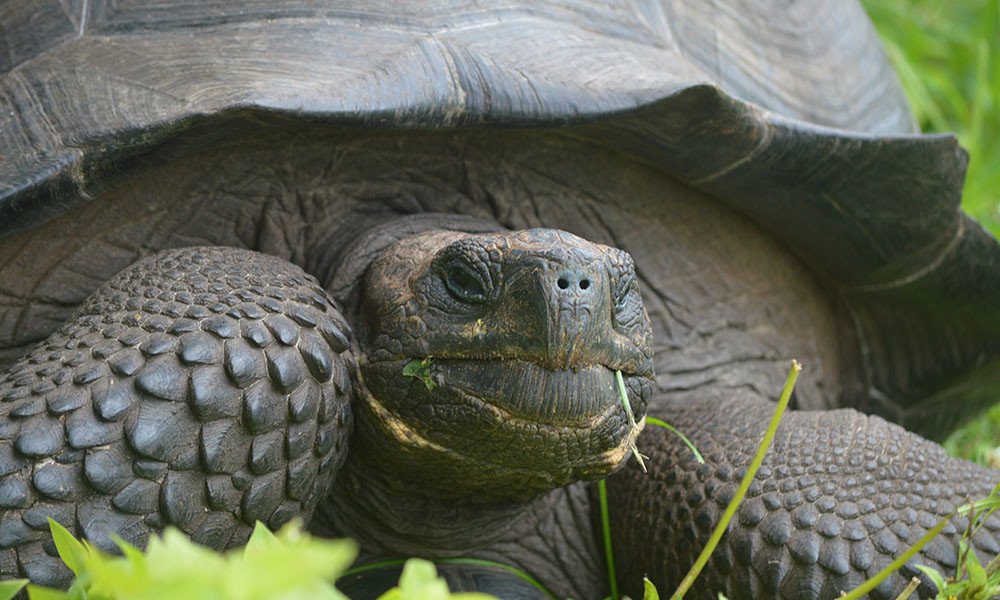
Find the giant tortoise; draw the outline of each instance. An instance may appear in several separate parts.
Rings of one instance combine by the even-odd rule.
[[[65,586],[70,574],[55,556],[47,516],[104,549],[114,534],[139,545],[170,524],[214,549],[242,544],[256,519],[274,527],[300,516],[318,533],[359,539],[363,562],[408,556],[481,558],[525,570],[558,597],[600,598],[609,590],[597,534],[593,482],[606,477],[621,585],[635,596],[645,573],[664,591],[689,567],[746,468],[793,356],[807,367],[773,449],[699,584],[698,598],[831,598],[879,570],[955,507],[989,492],[1000,474],[944,455],[934,441],[994,402],[1000,387],[1000,245],[958,209],[966,156],[951,136],[918,135],[897,81],[860,6],[843,0],[743,0],[416,2],[7,0],[0,7],[0,366],[0,575]],[[676,436],[649,426],[637,440],[650,472],[626,464],[635,434],[614,387],[614,371],[622,371],[636,416],[658,415],[687,434],[708,460],[700,466]],[[872,595],[889,599],[923,562],[950,571],[965,522],[961,518]],[[485,566],[466,577],[457,565],[454,579],[506,594],[518,586]],[[1000,551],[1000,519],[993,517],[972,540],[983,561]]]

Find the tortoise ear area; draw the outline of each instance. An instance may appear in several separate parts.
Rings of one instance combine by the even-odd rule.
[[[614,322],[619,326],[625,328],[631,327],[642,315],[642,304],[637,277],[632,257],[628,252],[615,248],[610,248],[606,255],[606,265],[608,273],[612,297],[612,307]]]

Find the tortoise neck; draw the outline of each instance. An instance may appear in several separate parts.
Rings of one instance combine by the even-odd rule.
[[[546,513],[546,504],[551,503],[550,494],[522,502],[501,501],[490,503],[479,503],[472,499],[468,501],[455,501],[421,493],[412,489],[412,484],[398,480],[384,473],[370,461],[353,453],[337,479],[331,494],[318,508],[311,527],[319,534],[353,538],[362,545],[362,559],[418,556],[432,558],[464,556],[509,535],[512,529],[525,526],[529,516]]]

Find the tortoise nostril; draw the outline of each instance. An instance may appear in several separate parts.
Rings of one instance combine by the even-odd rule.
[[[556,285],[561,295],[566,294],[574,295],[589,291],[594,284],[594,279],[591,278],[591,273],[583,269],[577,270],[565,270],[557,274]]]

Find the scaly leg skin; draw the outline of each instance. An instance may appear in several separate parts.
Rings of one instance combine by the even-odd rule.
[[[822,412],[794,412],[786,414],[760,471],[721,542],[687,598],[713,598],[721,591],[731,600],[770,598],[835,598],[878,572],[956,507],[989,494],[1000,478],[1000,472],[948,457],[941,447],[886,421],[850,410]],[[641,597],[642,576],[648,575],[663,595],[671,593],[693,563],[744,475],[774,409],[772,402],[745,399],[687,404],[660,402],[657,413],[691,438],[707,462],[700,466],[677,436],[661,428],[647,426],[639,441],[640,451],[648,455],[649,473],[644,475],[632,464],[611,478],[608,483],[612,530],[620,583],[632,597]],[[955,574],[958,543],[968,519],[958,517],[898,573],[886,580],[870,597],[892,599],[918,571],[912,565],[927,564],[946,574]],[[971,541],[983,565],[1000,551],[1000,515],[993,515]],[[918,596],[933,597],[936,589],[925,577]]]
[[[39,584],[65,587],[72,575],[58,558],[49,531],[48,516],[104,550],[113,550],[112,533],[143,547],[151,533],[172,524],[200,543],[220,550],[245,542],[256,519],[274,528],[296,516],[308,517],[329,488],[346,455],[351,424],[349,330],[336,307],[314,279],[286,261],[253,252],[228,248],[190,248],[163,252],[135,264],[106,283],[81,306],[75,317],[0,377],[0,578],[27,577]]]

